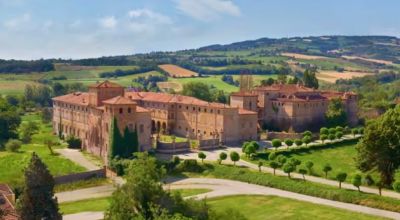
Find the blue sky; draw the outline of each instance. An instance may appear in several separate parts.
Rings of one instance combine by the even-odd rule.
[[[0,59],[77,58],[130,54],[143,52],[187,49],[214,44],[222,44],[264,37],[276,38],[281,37],[323,35],[383,35],[400,36],[400,1],[395,0],[208,0],[0,0]]]

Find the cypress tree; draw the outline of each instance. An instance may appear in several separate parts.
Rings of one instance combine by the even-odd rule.
[[[25,172],[25,184],[23,192],[18,201],[17,206],[17,211],[20,216],[20,219],[25,220],[34,220],[45,219],[59,220],[63,219],[59,211],[57,199],[54,195],[54,187],[55,183],[53,178],[46,166],[36,154],[37,153],[33,153],[29,164]]]
[[[120,155],[121,155],[122,151],[124,151],[118,146],[121,146],[123,139],[121,136],[121,134],[118,127],[117,120],[118,119],[114,118],[111,124],[110,133],[109,155],[110,159],[113,159],[115,156]]]

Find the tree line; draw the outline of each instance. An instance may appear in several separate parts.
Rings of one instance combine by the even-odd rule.
[[[1,60],[0,58],[0,73],[20,73],[41,72],[45,72],[52,71],[55,69],[53,64],[51,60],[42,60],[44,59],[31,61],[11,60]]]

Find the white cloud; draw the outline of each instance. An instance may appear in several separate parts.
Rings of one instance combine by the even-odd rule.
[[[116,27],[118,22],[116,18],[113,16],[107,16],[109,17],[105,17],[99,20],[100,25],[105,28],[111,29]]]
[[[23,26],[31,21],[31,15],[28,13],[26,13],[22,15],[6,21],[4,22],[4,26],[10,29],[15,29],[19,28]]]
[[[51,20],[47,20],[49,21],[45,21],[43,25],[43,30],[48,31],[54,26],[54,22]]]
[[[135,20],[146,20],[151,21],[156,23],[171,24],[172,22],[172,20],[167,16],[153,11],[148,9],[136,9],[128,12],[128,15],[130,19]]]
[[[190,16],[198,20],[207,21],[213,20],[223,14],[234,16],[240,16],[241,12],[240,13],[240,8],[236,5],[230,0],[174,0],[177,4],[177,8],[185,14]]]

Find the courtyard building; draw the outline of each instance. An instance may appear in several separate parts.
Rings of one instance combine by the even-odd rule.
[[[82,140],[82,148],[87,151],[100,156],[106,160],[109,152],[110,132],[110,127],[114,117],[117,121],[118,127],[121,135],[126,127],[133,131],[137,131],[139,140],[139,151],[146,151],[152,149],[153,143],[153,134],[161,133],[201,140],[213,140],[217,139],[219,144],[235,144],[244,141],[257,139],[257,112],[234,106],[219,103],[207,102],[192,97],[162,93],[146,92],[126,92],[123,86],[107,81],[100,83],[90,86],[88,92],[77,92],[53,98],[53,126],[54,132],[62,137],[76,136]]]

